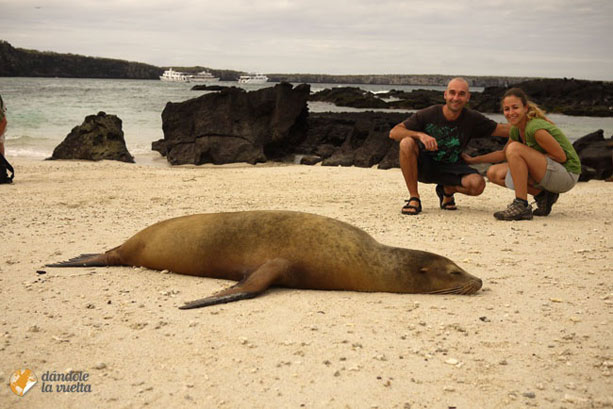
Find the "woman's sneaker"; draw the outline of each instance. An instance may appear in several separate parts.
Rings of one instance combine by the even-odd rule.
[[[514,199],[512,203],[508,205],[508,206],[505,210],[494,213],[494,217],[499,220],[504,220],[508,221],[515,220],[531,220],[533,216],[532,208],[530,204],[526,205],[523,201],[518,199]]]
[[[533,215],[538,216],[545,216],[549,215],[552,209],[553,204],[557,201],[559,197],[559,193],[554,193],[544,190],[543,190],[534,197],[536,201],[537,209],[533,211]]]

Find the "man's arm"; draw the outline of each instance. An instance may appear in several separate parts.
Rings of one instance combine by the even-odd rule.
[[[505,155],[505,151],[511,140],[509,137],[510,125],[506,124],[500,124],[500,122],[492,133],[492,136],[503,137],[509,138],[506,143],[502,150],[494,151],[487,154],[472,157],[465,153],[461,154],[463,160],[469,164],[490,163],[497,163],[502,162],[506,159]]]
[[[498,123],[494,131],[493,130],[492,136],[503,137],[508,138],[510,133],[510,126],[511,125],[507,124]]]
[[[399,142],[403,139],[409,137],[422,142],[427,150],[433,151],[438,150],[436,139],[425,133],[408,129],[403,123],[399,123],[390,130],[389,137]]]

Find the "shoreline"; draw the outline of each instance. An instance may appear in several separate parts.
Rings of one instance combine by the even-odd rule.
[[[194,407],[240,408],[247,400],[253,408],[288,407],[380,407],[416,409],[438,407],[555,407],[584,408],[613,406],[613,283],[613,224],[607,204],[613,202],[613,185],[603,181],[582,182],[560,198],[549,217],[519,222],[499,222],[491,215],[511,202],[513,192],[489,183],[481,197],[455,196],[459,211],[440,211],[433,185],[419,184],[424,210],[419,216],[402,216],[399,211],[408,195],[399,169],[386,170],[282,164],[177,166],[152,166],[117,162],[41,161],[9,156],[17,174],[14,185],[0,185],[6,212],[0,223],[3,234],[0,268],[1,304],[6,313],[0,324],[5,337],[1,347],[5,361],[0,375],[6,386],[13,370],[28,368],[38,375],[40,382],[21,399],[7,387],[0,388],[0,400],[12,407],[27,399],[28,407],[172,407],[178,400]],[[484,288],[473,296],[445,296],[303,290],[275,288],[254,299],[189,311],[177,310],[184,301],[201,298],[233,283],[227,281],[177,275],[130,267],[67,269],[43,268],[44,264],[115,247],[139,230],[158,221],[186,214],[257,209],[281,209],[316,213],[348,222],[362,229],[384,244],[435,252],[448,257],[484,281]],[[87,372],[91,393],[43,393],[39,376],[48,372],[65,373],[69,370]]]

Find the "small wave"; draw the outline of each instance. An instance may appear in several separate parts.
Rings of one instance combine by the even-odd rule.
[[[53,141],[53,139],[44,137],[36,137],[28,135],[24,135],[15,137],[11,137],[10,135],[7,135],[6,139],[7,143],[16,144],[14,145],[25,144],[38,144],[45,141]]]
[[[44,159],[48,158],[52,156],[52,151],[44,151],[40,149],[32,148],[16,148],[7,146],[6,153],[8,157],[21,157],[35,159]]]

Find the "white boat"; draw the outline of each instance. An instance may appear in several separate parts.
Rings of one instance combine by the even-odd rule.
[[[190,75],[189,76],[189,81],[192,82],[215,82],[220,80],[220,78],[212,76],[214,75],[207,71],[202,71],[196,74]]]
[[[165,71],[162,76],[158,77],[163,81],[182,82],[189,82],[190,80],[189,75],[179,71],[174,71],[171,67],[170,69]]]
[[[266,75],[262,74],[250,74],[248,75],[241,75],[238,80],[238,83],[249,84],[256,84],[265,83],[268,81],[268,77]]]

